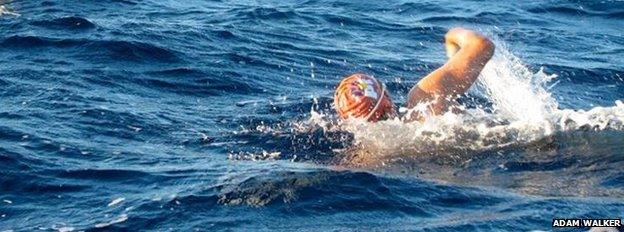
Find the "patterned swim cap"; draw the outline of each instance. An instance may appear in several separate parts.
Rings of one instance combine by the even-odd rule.
[[[394,107],[385,89],[385,86],[373,77],[365,74],[356,73],[343,79],[337,87],[334,98],[334,104],[337,111],[342,119],[346,119],[350,117],[357,118],[362,118],[368,121],[373,122],[385,119],[389,117],[394,116],[395,112]]]

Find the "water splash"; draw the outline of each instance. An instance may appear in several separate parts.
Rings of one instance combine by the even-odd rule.
[[[512,145],[521,145],[535,142],[553,135],[558,132],[581,130],[624,130],[624,104],[618,100],[613,107],[597,107],[587,111],[571,109],[558,109],[558,104],[545,85],[558,76],[546,73],[542,69],[532,73],[521,61],[508,50],[503,42],[496,41],[497,51],[493,58],[485,67],[475,86],[471,89],[471,93],[489,100],[492,104],[490,108],[480,107],[465,110],[462,114],[447,113],[443,115],[430,117],[424,122],[405,123],[398,119],[375,123],[369,123],[357,120],[349,120],[339,127],[354,134],[355,144],[349,159],[356,163],[379,163],[380,158],[402,157],[406,155],[453,153],[464,151],[478,151],[503,148]]]
[[[265,134],[273,140],[277,137],[294,140],[289,144],[294,147],[291,152],[284,149],[231,153],[230,159],[241,160],[296,159],[298,154],[284,155],[284,153],[297,153],[298,148],[319,147],[326,140],[331,140],[333,145],[343,142],[344,146],[332,147],[331,151],[344,156],[337,159],[339,163],[350,165],[377,165],[396,158],[432,154],[454,154],[505,148],[511,146],[522,146],[543,140],[561,132],[581,130],[624,130],[624,105],[619,100],[613,107],[596,107],[590,110],[560,109],[557,101],[548,90],[547,85],[558,76],[545,73],[543,69],[533,72],[522,63],[520,59],[511,53],[502,41],[496,40],[497,52],[484,69],[476,84],[471,88],[470,93],[489,100],[492,105],[466,109],[460,114],[449,112],[443,115],[429,117],[423,122],[414,122],[406,123],[398,118],[375,123],[370,123],[360,120],[348,120],[340,123],[331,113],[325,114],[319,109],[317,99],[315,99],[308,120],[287,122],[271,125],[262,124],[253,128],[249,128],[240,133]],[[331,138],[335,132],[346,132],[354,136],[335,136]],[[334,110],[326,109],[329,113]]]
[[[510,52],[502,42],[496,42],[497,51],[494,56],[484,68],[474,87],[471,89],[473,93],[476,93],[490,100],[493,104],[494,113],[512,121],[526,121],[538,123],[548,120],[552,112],[557,109],[558,105],[556,101],[546,89],[545,84],[557,77],[555,74],[549,75],[545,73],[542,69],[535,73],[531,72],[526,66],[522,64],[521,60]]]

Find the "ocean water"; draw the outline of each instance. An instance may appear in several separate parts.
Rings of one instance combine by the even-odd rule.
[[[0,223],[0,231],[570,231],[551,228],[552,218],[624,218],[624,2],[615,0],[593,1],[447,1],[329,1],[325,0],[247,1],[156,1],[152,0],[56,1],[0,1]],[[373,124],[354,121],[338,122],[331,106],[333,90],[341,77],[356,71],[372,74],[387,84],[395,103],[400,107],[413,84],[445,61],[442,39],[447,29],[458,26],[474,29],[490,36],[497,46],[496,53],[471,91],[460,99],[466,112],[433,117],[423,123],[404,124],[394,120]]]

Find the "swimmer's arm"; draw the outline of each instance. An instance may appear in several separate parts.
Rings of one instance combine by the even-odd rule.
[[[408,96],[407,107],[411,108],[422,102],[432,102],[431,109],[433,114],[443,114],[458,96],[466,92],[476,80],[484,66],[491,58],[494,52],[495,46],[489,39],[478,33],[473,31],[461,28],[453,28],[445,36],[445,43],[447,54],[450,58],[443,66],[429,74],[415,85],[410,91]]]

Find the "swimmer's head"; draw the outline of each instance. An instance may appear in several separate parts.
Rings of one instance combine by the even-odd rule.
[[[337,87],[334,98],[334,105],[339,115],[342,119],[353,118],[358,118],[373,122],[390,118],[396,116],[396,111],[384,85],[373,77],[365,74],[356,73],[344,78]]]

